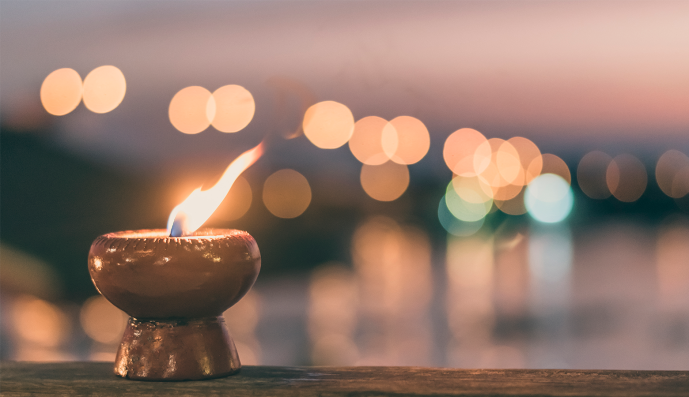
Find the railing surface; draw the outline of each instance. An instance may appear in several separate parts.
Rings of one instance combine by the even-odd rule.
[[[444,395],[490,396],[689,396],[689,371],[531,370],[472,370],[412,367],[288,367],[246,366],[236,375],[214,380],[179,382],[152,382],[125,380],[113,375],[113,363],[62,363],[48,364],[13,362],[3,362],[0,366],[0,394],[4,396],[47,395],[145,395],[187,396],[228,395],[273,396],[406,395],[413,396]]]

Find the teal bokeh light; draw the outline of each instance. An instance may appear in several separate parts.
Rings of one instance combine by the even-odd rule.
[[[457,219],[447,207],[446,198],[444,195],[440,201],[438,209],[438,217],[441,224],[447,232],[455,236],[461,237],[473,235],[480,230],[484,223],[485,217],[483,217],[476,221],[472,222],[468,222]]]
[[[570,185],[561,177],[554,174],[543,174],[534,179],[528,186],[524,197],[526,209],[531,216],[538,221],[545,223],[556,223],[565,219],[570,213],[573,207],[573,195]]]

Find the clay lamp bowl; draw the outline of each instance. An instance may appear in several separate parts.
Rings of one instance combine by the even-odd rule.
[[[202,229],[188,237],[168,237],[168,232],[163,229],[115,232],[98,237],[90,248],[88,263],[91,278],[98,291],[113,304],[131,316],[126,327],[116,358],[114,370],[116,375],[130,379],[149,380],[193,380],[223,377],[237,372],[241,366],[235,346],[222,317],[222,313],[241,299],[253,285],[259,273],[261,259],[257,243],[247,232],[227,229]]]

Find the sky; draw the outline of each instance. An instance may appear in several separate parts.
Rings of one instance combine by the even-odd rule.
[[[82,1],[1,1],[0,6],[0,107],[5,119],[36,103],[43,79],[56,68],[73,67],[82,77],[100,65],[116,65],[127,78],[127,93],[120,107],[104,115],[91,114],[82,105],[68,116],[50,117],[56,142],[67,149],[115,165],[157,168],[186,156],[214,159],[258,142],[267,132],[294,129],[300,120],[304,98],[338,101],[350,107],[356,119],[371,115],[391,119],[402,114],[420,118],[431,131],[433,153],[441,152],[444,139],[458,128],[473,127],[490,137],[526,136],[550,152],[579,155],[589,150],[626,151],[651,158],[670,148],[689,149],[689,2],[532,1],[360,2],[312,1],[284,2],[184,1],[176,2]],[[256,117],[246,129],[230,136],[211,129],[191,138],[174,130],[167,116],[167,107],[177,90],[198,84],[212,91],[226,84],[241,84],[256,97]],[[288,97],[290,107],[279,101]],[[349,155],[340,149],[335,156]]]

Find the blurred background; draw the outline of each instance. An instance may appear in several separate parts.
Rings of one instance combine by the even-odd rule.
[[[90,243],[99,235],[113,231],[165,227],[171,210],[198,187],[211,187],[235,157],[266,139],[266,154],[242,174],[206,226],[246,229],[258,240],[263,268],[254,289],[225,315],[244,364],[289,365],[407,365],[478,368],[689,369],[689,2],[461,1],[352,2],[338,1],[201,1],[157,2],[109,1],[1,1],[0,6],[0,358],[7,360],[113,360],[127,316],[98,295],[90,280],[86,261]]]

